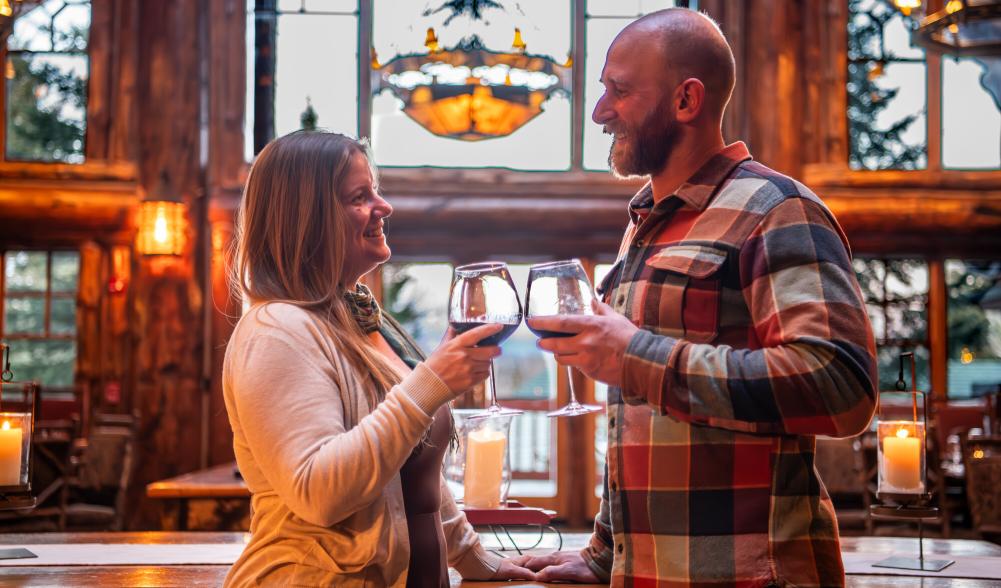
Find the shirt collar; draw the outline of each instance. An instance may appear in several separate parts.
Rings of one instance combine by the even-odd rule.
[[[673,198],[679,198],[686,206],[698,210],[704,210],[720,185],[726,180],[740,163],[752,159],[745,143],[737,141],[725,147],[714,155],[671,195],[655,204],[652,185],[649,181],[630,201],[630,215],[635,223],[638,216],[665,206],[670,206],[667,202]]]

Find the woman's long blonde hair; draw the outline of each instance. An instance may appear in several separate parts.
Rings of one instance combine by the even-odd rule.
[[[251,167],[238,213],[235,231],[235,253],[231,271],[232,286],[253,302],[283,302],[296,305],[312,313],[328,325],[339,350],[362,377],[366,379],[370,408],[382,400],[390,387],[399,382],[399,376],[382,357],[356,322],[341,293],[356,286],[345,282],[345,258],[352,253],[345,250],[346,232],[343,207],[339,196],[354,156],[360,154],[373,163],[366,144],[343,135],[324,131],[299,131],[272,141],[260,153]]]

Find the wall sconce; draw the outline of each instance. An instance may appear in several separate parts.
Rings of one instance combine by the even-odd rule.
[[[137,248],[141,255],[168,255],[177,256],[183,254],[187,235],[186,205],[182,202],[180,197],[172,188],[168,173],[164,171],[151,194],[141,202],[138,221]]]

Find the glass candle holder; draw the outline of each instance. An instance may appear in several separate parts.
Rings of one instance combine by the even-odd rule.
[[[511,480],[510,453],[510,434],[511,416],[498,416],[490,418],[468,418],[481,412],[479,410],[453,410],[459,439],[458,446],[447,456],[445,466],[445,478],[454,498],[463,503],[465,508],[478,509],[494,509],[506,506]]]
[[[30,492],[30,474],[29,470],[33,420],[31,413],[19,412],[0,412],[0,492]]]
[[[877,427],[879,476],[878,477],[878,494],[921,496],[925,494],[927,486],[926,480],[925,457],[926,428],[925,423],[911,420],[880,420]]]

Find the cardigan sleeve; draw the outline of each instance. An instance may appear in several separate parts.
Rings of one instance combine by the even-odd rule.
[[[294,320],[277,323],[252,323],[252,332],[234,334],[226,379],[231,403],[246,442],[267,481],[295,515],[315,525],[330,526],[350,516],[379,497],[387,483],[399,470],[431,421],[430,414],[451,397],[451,392],[432,370],[422,363],[387,394],[385,400],[349,430],[345,424],[344,397],[362,393],[364,388],[325,356],[318,341],[312,340],[305,325]]]

